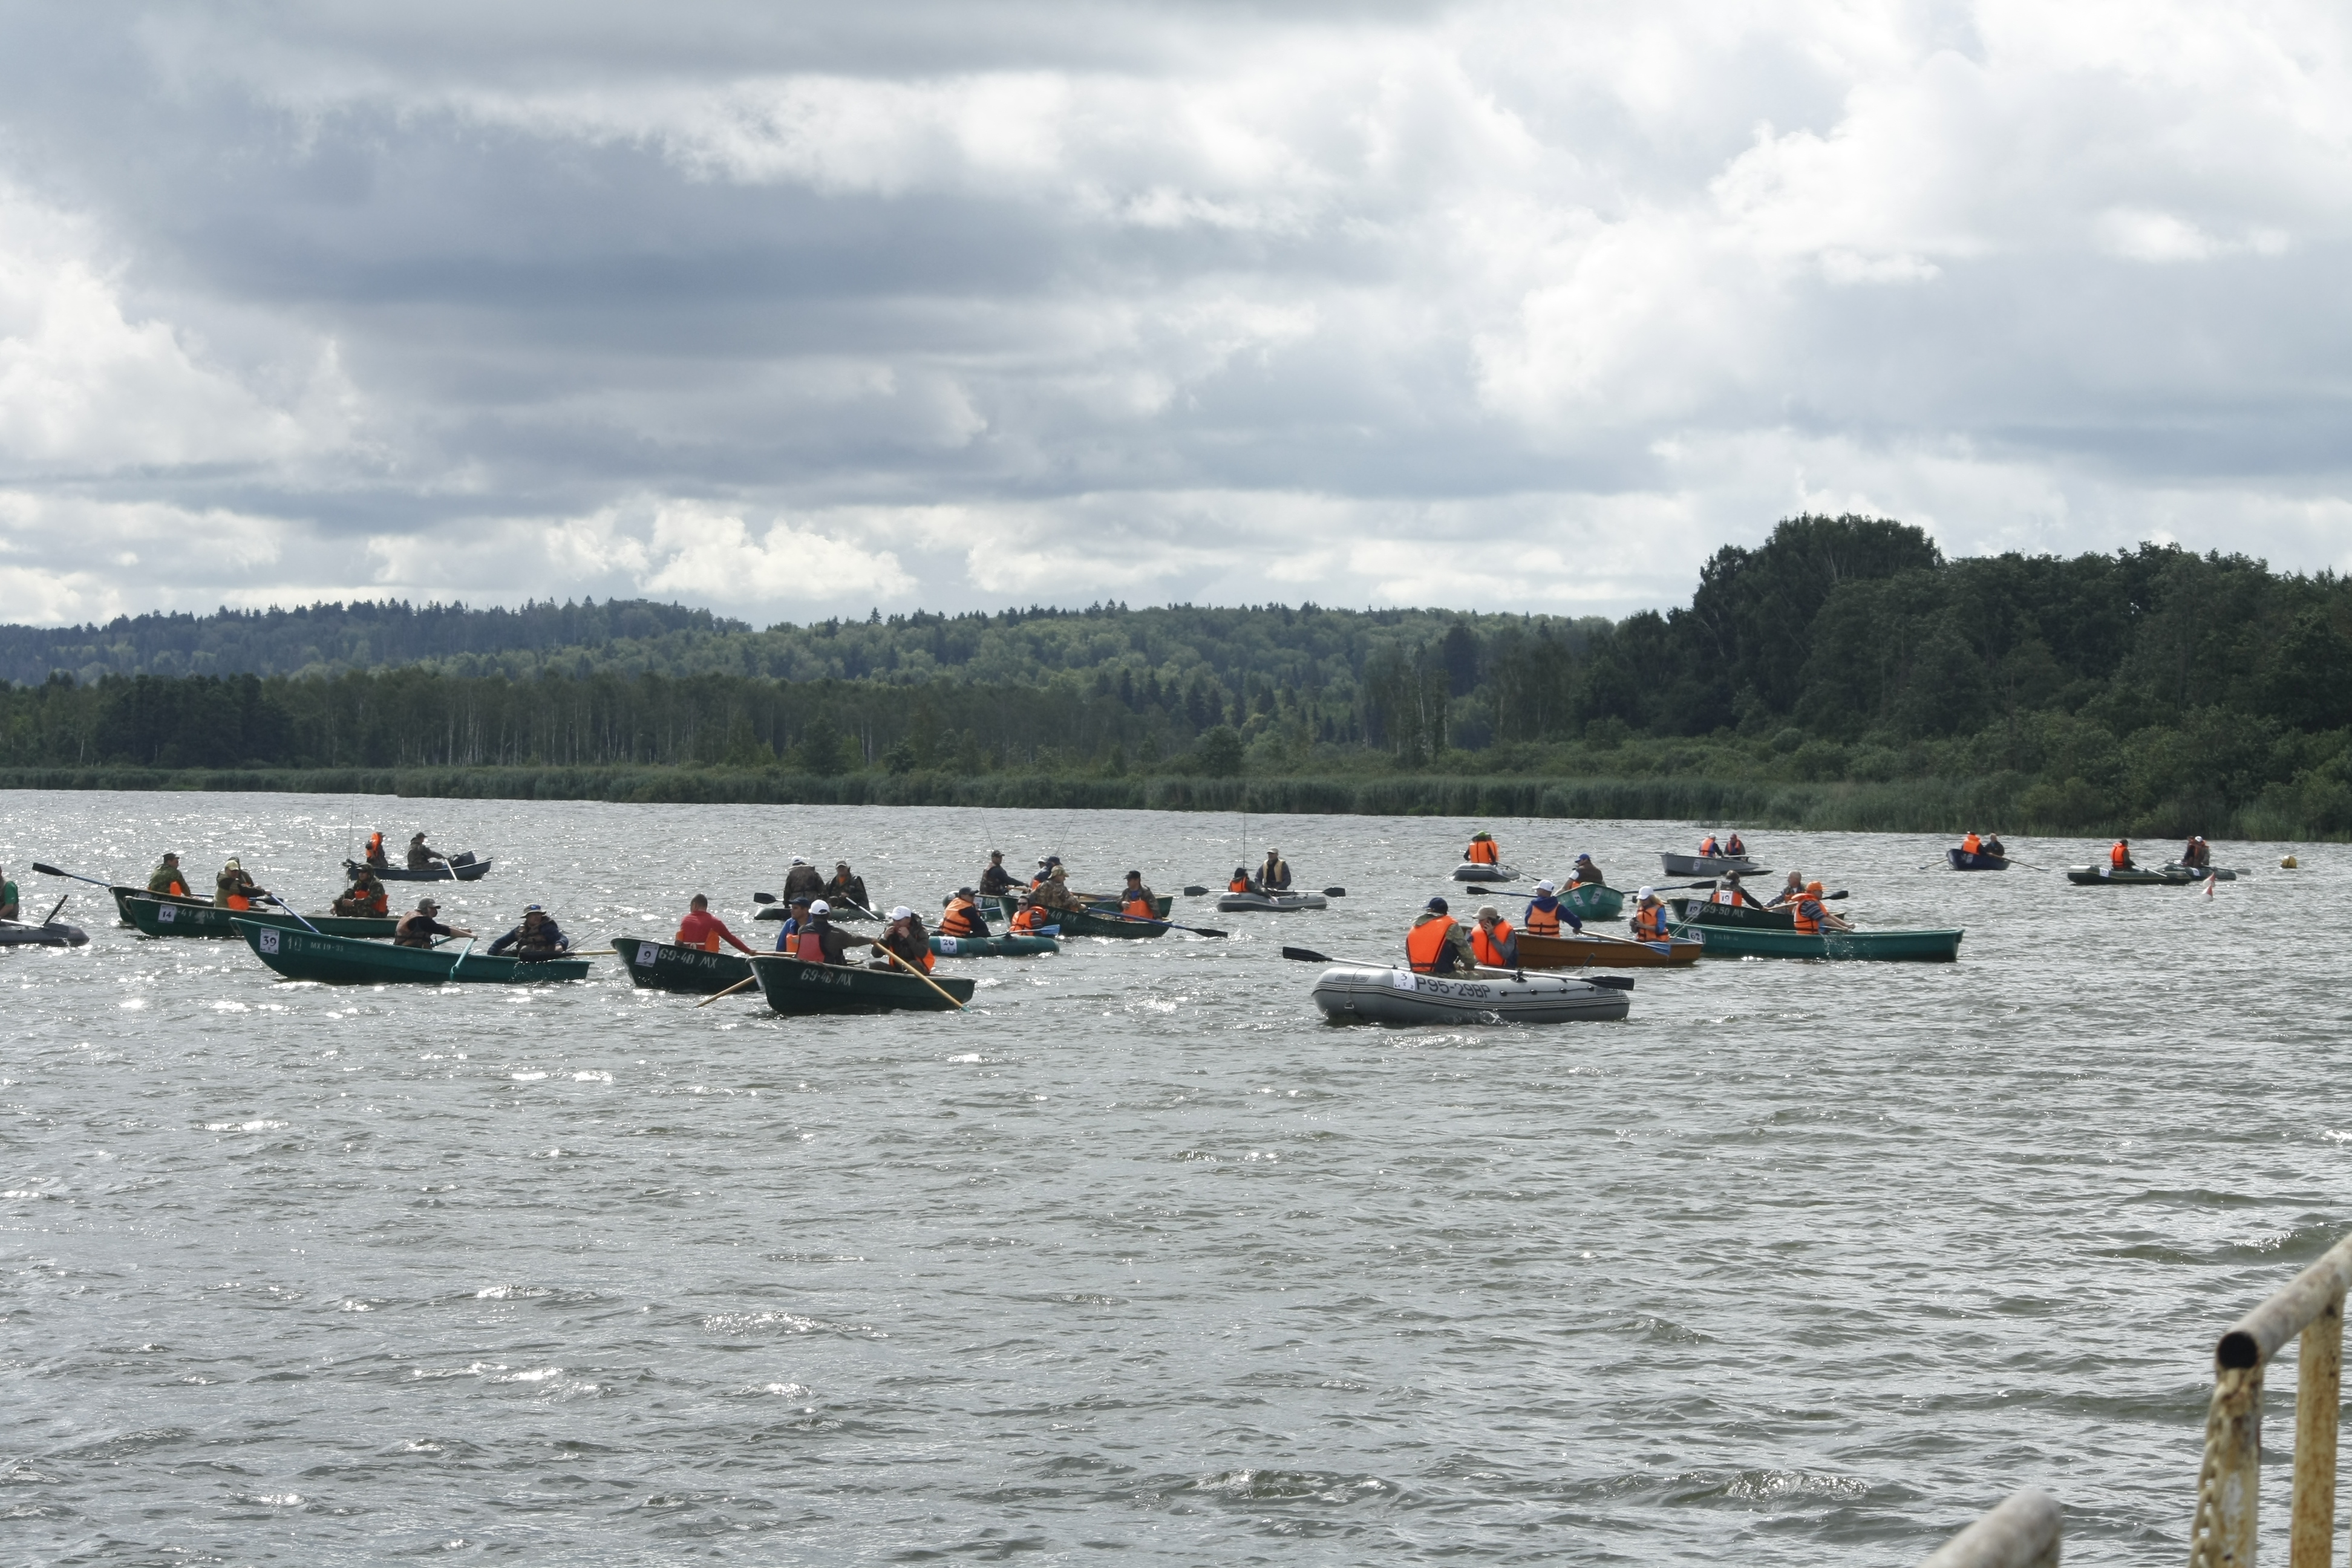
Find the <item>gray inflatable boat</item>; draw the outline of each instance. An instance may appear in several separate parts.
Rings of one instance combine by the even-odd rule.
[[[1412,969],[1336,965],[1323,972],[1313,988],[1312,997],[1328,1020],[1336,1023],[1376,1023],[1398,1025],[1530,1024],[1623,1019],[1631,1007],[1627,991],[1561,975],[1445,977],[1416,973]]]

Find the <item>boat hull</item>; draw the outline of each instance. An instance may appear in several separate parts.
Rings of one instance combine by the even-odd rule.
[[[0,947],[37,947],[65,948],[87,945],[89,938],[81,928],[58,921],[52,921],[40,925],[22,923],[0,925]]]
[[[1614,967],[1682,967],[1695,963],[1703,954],[1703,944],[1693,941],[1643,942],[1591,935],[1541,936],[1521,931],[1517,936],[1518,957],[1523,968],[1544,970],[1606,964]]]
[[[1667,908],[1676,921],[1712,926],[1731,926],[1794,931],[1794,915],[1785,909],[1762,909],[1752,906],[1717,904],[1704,899],[1677,897],[1666,900]]]
[[[2081,867],[2067,869],[2064,874],[2071,883],[2083,886],[2187,886],[2202,879],[2188,870],[2172,868],[2152,869],[2139,868],[2120,871],[2108,868]]]
[[[1325,971],[1313,987],[1313,1000],[1328,1022],[1371,1023],[1402,1026],[1488,1024],[1547,1024],[1623,1019],[1631,1007],[1627,993],[1564,976],[1538,975],[1519,979],[1495,977],[1463,978],[1425,975],[1408,970],[1339,965]]]
[[[121,885],[111,885],[109,889],[114,899],[121,923],[126,926],[137,925],[127,900],[131,898],[149,898],[186,907],[212,908],[211,900],[192,896],[162,895],[150,892],[145,889]]]
[[[1955,962],[1964,931],[1955,929],[1806,933],[1754,927],[1677,923],[1668,927],[1672,934],[1703,942],[1707,956],[1893,962]]]
[[[255,910],[238,910],[210,905],[191,905],[142,894],[131,894],[120,900],[135,928],[149,937],[236,939],[236,921],[282,929],[302,930],[302,921],[283,911]],[[311,925],[323,934],[361,939],[388,939],[396,931],[397,919],[320,916],[308,916]]]
[[[1465,861],[1455,868],[1452,874],[1452,880],[1467,883],[1481,882],[1506,882],[1519,879],[1522,874],[1517,868],[1505,865],[1488,865]]]
[[[366,940],[321,935],[253,921],[240,916],[234,921],[236,932],[265,964],[285,978],[330,984],[522,984],[584,979],[591,969],[587,960],[567,959],[530,962],[464,950],[461,946],[424,949],[402,948]]]
[[[1009,920],[1023,905],[1019,895],[981,895],[975,901],[982,915],[989,918]],[[1118,900],[1110,896],[1080,895],[1080,902],[1090,910],[1100,911],[1117,911]],[[1163,921],[1172,911],[1173,895],[1159,895],[1154,899],[1155,913]]]
[[[1719,878],[1736,872],[1743,876],[1770,875],[1769,870],[1746,858],[1685,856],[1661,852],[1661,860],[1665,876],[1678,878]]]
[[[938,956],[961,958],[1037,956],[1059,952],[1059,944],[1054,938],[1004,934],[984,937],[936,935],[929,937],[929,950]]]
[[[1064,938],[1088,936],[1122,940],[1147,940],[1163,937],[1171,928],[1164,921],[1148,921],[1091,910],[1053,910],[1052,918]]]
[[[635,987],[690,994],[709,994],[752,979],[750,960],[737,952],[706,950],[631,937],[614,937],[612,943]]]
[[[2176,873],[2193,880],[2200,880],[2210,878],[2217,881],[2235,881],[2238,874],[2231,868],[2188,866],[2179,862],[2171,862],[2162,868],[2168,874]]]
[[[1972,853],[1958,848],[1951,848],[1946,851],[1950,868],[1956,871],[2000,871],[2010,868],[2010,863],[2005,858],[1983,853]]]
[[[488,873],[491,865],[490,859],[481,859],[453,867],[443,861],[424,869],[412,869],[404,866],[373,868],[376,878],[383,882],[401,881],[478,880]],[[359,870],[363,863],[346,859],[344,863],[347,878]]]
[[[1623,892],[1597,882],[1571,884],[1558,894],[1559,901],[1587,921],[1612,921],[1622,917],[1626,896]]]
[[[1220,912],[1288,912],[1328,908],[1328,900],[1320,893],[1296,893],[1276,895],[1254,893],[1228,893],[1219,898],[1216,907]]]
[[[761,994],[772,1011],[785,1016],[864,1014],[905,1010],[951,1011],[955,1005],[917,977],[894,969],[886,971],[846,965],[808,963],[782,954],[763,955],[749,961]],[[977,983],[968,978],[934,974],[929,978],[960,1002],[969,1002]]]

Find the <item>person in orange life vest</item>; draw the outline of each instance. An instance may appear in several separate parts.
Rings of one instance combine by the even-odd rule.
[[[1744,904],[1752,907],[1761,908],[1753,898],[1746,892],[1740,879],[1740,873],[1733,872],[1725,877],[1717,888],[1709,897],[1710,902],[1735,908]]]
[[[266,889],[258,889],[244,870],[238,858],[231,857],[216,879],[215,906],[239,910],[248,910],[269,897]]]
[[[2118,839],[2110,850],[2110,871],[2129,871],[2137,868],[2131,858],[2128,837]]]
[[[372,833],[365,848],[363,857],[365,864],[379,869],[386,868],[388,864],[383,846],[383,835],[378,830]]]
[[[1815,881],[1808,884],[1790,908],[1797,931],[1812,935],[1822,931],[1845,931],[1853,930],[1852,924],[1826,909],[1821,882]]]
[[[1553,882],[1547,879],[1538,881],[1535,893],[1523,916],[1522,930],[1530,934],[1557,938],[1563,919],[1572,931],[1581,931],[1581,921],[1575,911],[1559,901]]]
[[[1031,935],[1042,933],[1046,927],[1055,923],[1054,912],[1045,904],[1033,896],[1015,914],[1010,923],[1010,930],[1016,934]]]
[[[419,900],[414,911],[403,917],[397,926],[393,940],[394,945],[411,948],[431,948],[435,937],[472,937],[477,933],[467,929],[449,927],[437,922],[439,905],[429,897]]]
[[[1257,890],[1252,881],[1245,867],[1236,866],[1228,885],[1229,893],[1239,894],[1249,893]]]
[[[1960,847],[1961,851],[1964,855],[1974,857],[1983,852],[1983,841],[1976,830],[1970,829],[1965,837]]]
[[[869,944],[877,954],[895,954],[898,960],[920,973],[929,973],[935,966],[936,961],[929,947],[929,935],[920,918],[908,907],[901,905],[890,910],[889,921],[880,939]],[[900,964],[885,956],[877,959],[872,966],[881,968],[898,968]]]
[[[157,869],[152,874],[147,887],[150,893],[161,896],[190,897],[189,889],[179,866],[180,858],[177,852],[165,852]]]
[[[788,908],[791,911],[781,924],[775,948],[778,952],[789,954],[793,952],[793,943],[799,932],[808,922],[810,907],[813,901],[807,895],[791,899]]]
[[[1471,936],[1472,952],[1478,963],[1489,968],[1517,970],[1519,965],[1517,935],[1494,905],[1480,907]]]
[[[1636,900],[1636,910],[1630,921],[1634,940],[1647,942],[1660,942],[1668,940],[1669,934],[1666,929],[1664,910],[1654,889],[1646,886],[1639,889]]]
[[[1053,879],[1055,872],[1062,867],[1062,863],[1057,856],[1049,855],[1037,860],[1037,875],[1031,880],[1030,890],[1034,892],[1041,889]]]
[[[984,918],[978,910],[975,889],[965,886],[946,900],[939,930],[940,935],[954,937],[987,937],[990,933]]]
[[[2210,868],[2210,846],[2202,836],[2193,836],[2189,839],[2181,857],[2181,864],[2195,868]]]
[[[1715,836],[1710,832],[1699,847],[1697,853],[1702,858],[1715,858],[1722,853]]]
[[[365,918],[383,918],[388,915],[388,894],[372,868],[362,865],[353,872],[351,886],[332,902],[331,911],[338,916]]]
[[[806,918],[793,936],[788,954],[804,963],[841,964],[845,963],[848,939],[829,921],[829,905],[821,898],[809,903]]]
[[[1416,973],[1433,974],[1474,973],[1477,963],[1465,931],[1450,916],[1446,900],[1439,896],[1430,900],[1405,939],[1410,967]]]
[[[722,921],[709,912],[708,895],[698,893],[691,897],[689,913],[683,919],[673,939],[675,944],[713,952],[719,952],[721,941],[750,955],[753,951],[734,935]]]
[[[1465,854],[1465,861],[1480,865],[1494,866],[1499,863],[1499,847],[1489,833],[1483,831],[1475,832]]]
[[[1570,882],[1571,886],[1590,883],[1593,884],[1605,885],[1605,877],[1588,853],[1580,853],[1572,868]]]
[[[1257,874],[1257,882],[1260,889],[1266,893],[1279,893],[1288,891],[1292,885],[1291,871],[1277,849],[1269,847],[1264,863]]]
[[[1730,836],[1725,845],[1723,851],[1726,857],[1737,859],[1745,858],[1746,852],[1744,844],[1735,830]]]
[[[1126,883],[1119,895],[1119,912],[1131,918],[1156,921],[1160,919],[1156,895],[1142,880],[1139,871],[1131,869],[1126,875]]]

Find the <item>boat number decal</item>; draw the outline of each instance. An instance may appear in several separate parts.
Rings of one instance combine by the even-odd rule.
[[[258,933],[259,942],[259,951],[266,953],[276,953],[279,952],[279,932],[273,929],[265,929]]]
[[[635,961],[638,965],[651,967],[656,963],[658,956],[658,949],[654,945],[649,943],[639,946]]]
[[[176,920],[176,907],[167,904],[159,907],[158,919],[160,923],[173,923]]]
[[[1421,975],[1410,970],[1391,970],[1391,983],[1398,989],[1466,999],[1486,997],[1493,988],[1484,984],[1465,983],[1452,983]]]
[[[940,950],[943,955],[952,955],[958,952],[958,939],[950,936],[944,936],[938,939],[940,943]]]

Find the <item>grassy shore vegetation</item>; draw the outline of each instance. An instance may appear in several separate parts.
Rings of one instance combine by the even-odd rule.
[[[2107,556],[1944,559],[1922,531],[1879,519],[1806,517],[1786,521],[1758,549],[1726,548],[1706,565],[1689,606],[1619,621],[1276,606],[912,616],[754,630],[687,611],[657,636],[528,648],[529,669],[460,668],[467,654],[292,674],[52,674],[0,689],[0,784],[347,789],[427,795],[1103,806],[1480,815],[1688,817],[1763,826],[2311,838],[2352,836],[2352,586],[2338,578],[2273,573],[2260,562],[2151,545]],[[632,609],[499,612],[542,639],[626,628]],[[434,611],[432,637],[458,637],[473,612]]]

